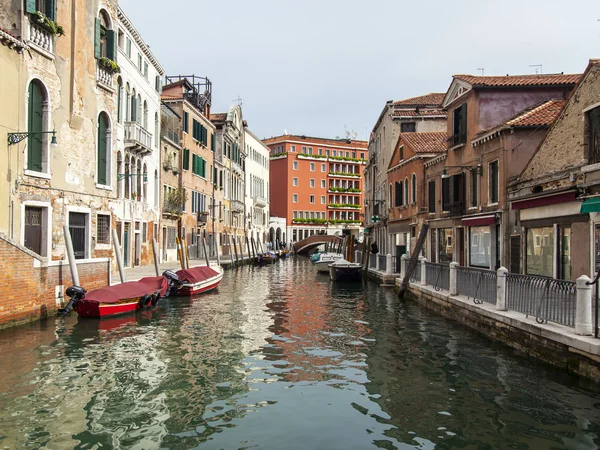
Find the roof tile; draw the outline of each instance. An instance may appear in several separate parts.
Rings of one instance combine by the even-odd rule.
[[[576,84],[579,80],[582,74],[546,74],[502,76],[476,76],[464,74],[460,74],[453,77],[477,87],[509,87],[532,86],[572,85]]]
[[[407,99],[396,101],[392,104],[395,106],[441,106],[445,96],[445,93],[430,93],[420,96],[412,97]]]
[[[419,109],[421,110],[411,109],[412,110],[398,109],[400,110],[393,111],[391,115],[394,117],[411,117],[434,116],[440,116],[447,117],[447,111],[440,109]]]
[[[427,154],[432,153],[444,153],[447,148],[447,132],[408,132],[400,134],[400,139],[404,141],[414,152],[418,154],[423,153]]]

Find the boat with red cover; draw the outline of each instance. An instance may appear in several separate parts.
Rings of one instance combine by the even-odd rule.
[[[183,269],[176,272],[179,282],[178,291],[178,295],[194,295],[209,291],[218,287],[223,277],[223,268],[220,266],[198,266],[187,269]]]
[[[127,282],[94,290],[88,293],[82,286],[70,286],[65,293],[71,298],[66,308],[58,310],[60,315],[67,315],[72,307],[80,317],[90,317],[99,318],[116,315],[154,307],[162,297],[166,296],[175,289],[178,283],[176,275],[168,271],[158,277],[146,277],[136,281]]]

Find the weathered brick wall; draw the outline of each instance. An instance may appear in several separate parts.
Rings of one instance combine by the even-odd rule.
[[[584,109],[600,101],[600,67],[592,66],[589,72],[567,105],[563,113],[557,120],[543,143],[521,176],[521,180],[528,180],[577,167],[585,163],[586,158],[584,152]]]
[[[0,280],[0,329],[17,324],[45,318],[56,313],[58,307],[56,287],[61,285],[65,289],[73,284],[68,263],[62,264],[56,262],[46,265],[43,260],[28,250],[0,235],[0,272],[2,276]],[[109,263],[105,261],[91,262],[78,264],[80,282],[88,291],[109,285]]]

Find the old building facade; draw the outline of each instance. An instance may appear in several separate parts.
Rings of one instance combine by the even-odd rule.
[[[269,148],[246,127],[244,133],[245,150],[247,155],[245,162],[246,190],[245,199],[247,226],[247,237],[255,242],[259,239],[262,243],[267,239],[268,225],[270,215],[269,202]]]

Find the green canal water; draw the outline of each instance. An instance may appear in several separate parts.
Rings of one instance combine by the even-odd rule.
[[[192,299],[168,299],[153,311],[101,321],[53,319],[0,332],[0,447],[14,448],[83,449],[108,448],[307,449],[432,448],[489,449],[593,449],[600,444],[600,389],[542,364],[538,364],[459,325],[434,314],[409,301],[399,302],[391,289],[372,284],[332,284],[328,278],[317,274],[308,259],[297,258],[258,268],[243,268],[227,272],[219,291]]]

